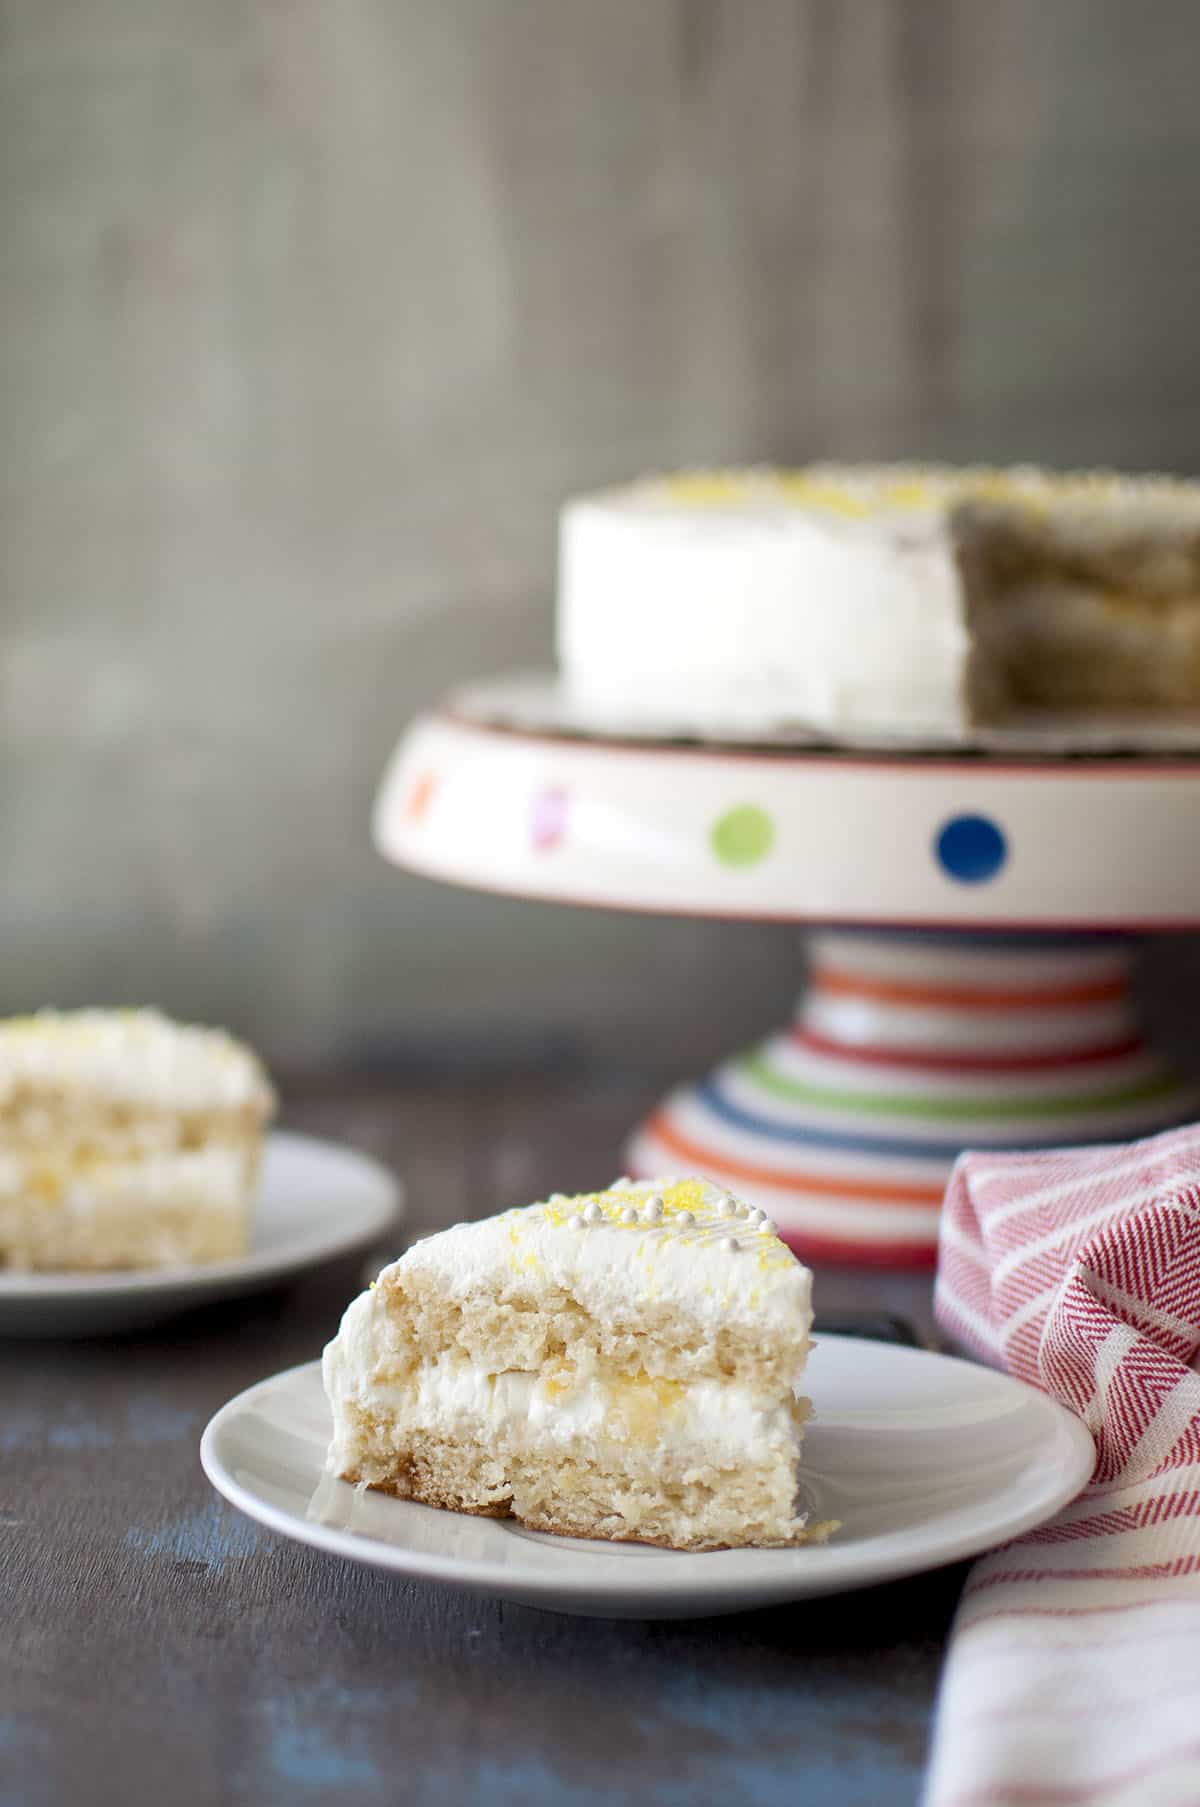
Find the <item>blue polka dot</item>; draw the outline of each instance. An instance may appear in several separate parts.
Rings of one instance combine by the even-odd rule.
[[[991,880],[1005,864],[1008,851],[1006,839],[1002,830],[994,821],[982,815],[961,815],[949,819],[938,832],[935,845],[938,862],[949,877],[964,884],[980,884]]]

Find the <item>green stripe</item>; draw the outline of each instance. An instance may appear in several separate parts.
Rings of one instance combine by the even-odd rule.
[[[970,1099],[941,1096],[921,1096],[828,1089],[792,1079],[774,1071],[762,1053],[750,1053],[736,1063],[742,1072],[762,1089],[787,1100],[857,1115],[935,1120],[1001,1121],[1012,1118],[1051,1119],[1117,1109],[1158,1099],[1180,1089],[1178,1080],[1169,1070],[1110,1090],[1055,1097],[1024,1095]]]

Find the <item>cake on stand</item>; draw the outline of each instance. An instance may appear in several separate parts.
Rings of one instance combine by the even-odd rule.
[[[1129,989],[1138,935],[1200,923],[1200,757],[1100,752],[1075,756],[966,752],[846,751],[819,744],[715,745],[577,726],[563,716],[547,679],[544,692],[484,686],[411,725],[394,754],[375,805],[376,845],[394,863],[441,880],[530,898],[627,910],[794,922],[811,927],[809,982],[789,1026],[675,1091],[631,1134],[626,1165],[637,1174],[703,1171],[769,1212],[792,1247],[807,1259],[910,1268],[933,1265],[940,1198],[951,1164],[961,1148],[1005,1150],[1125,1139],[1187,1120],[1196,1097],[1145,1042]]]

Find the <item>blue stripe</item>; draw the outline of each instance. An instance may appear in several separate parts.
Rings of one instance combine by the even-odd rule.
[[[1009,1153],[1057,1147],[1099,1145],[1128,1137],[1133,1132],[1128,1126],[1118,1131],[1110,1129],[1089,1135],[1072,1133],[1066,1142],[1057,1137],[1002,1141],[972,1138],[968,1142],[916,1140],[881,1137],[776,1122],[749,1112],[727,1099],[712,1078],[696,1087],[696,1096],[718,1117],[735,1126],[775,1142],[785,1142],[886,1158],[951,1162],[967,1148],[978,1152]],[[1148,1113],[1141,1121],[1141,1134],[1179,1121],[1179,1114],[1191,1101],[1182,1094],[1175,1100],[1174,1115],[1165,1100],[1163,1114]]]

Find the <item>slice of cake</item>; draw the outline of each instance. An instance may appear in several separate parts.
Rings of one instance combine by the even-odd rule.
[[[275,1107],[272,1090],[257,1056],[220,1030],[181,1026],[148,1009],[41,1014],[0,1022],[0,1266],[18,1269],[127,1269],[216,1261],[244,1253],[263,1128]]]
[[[335,1426],[327,1465],[348,1480],[450,1510],[515,1518],[540,1531],[693,1549],[794,1544],[830,1528],[809,1529],[797,1493],[801,1432],[809,1406],[795,1394],[809,1348],[811,1278],[761,1215],[704,1180],[620,1182],[605,1192],[550,1200],[445,1231],[415,1245],[350,1306],[323,1362]]]
[[[972,723],[1003,723],[1062,711],[1097,716],[1176,711],[1200,706],[1200,484],[1171,479],[934,467],[816,465],[796,471],[761,469],[689,473],[653,479],[568,502],[561,521],[558,632],[560,662],[569,694],[589,710],[713,725],[782,724],[957,734]]]

